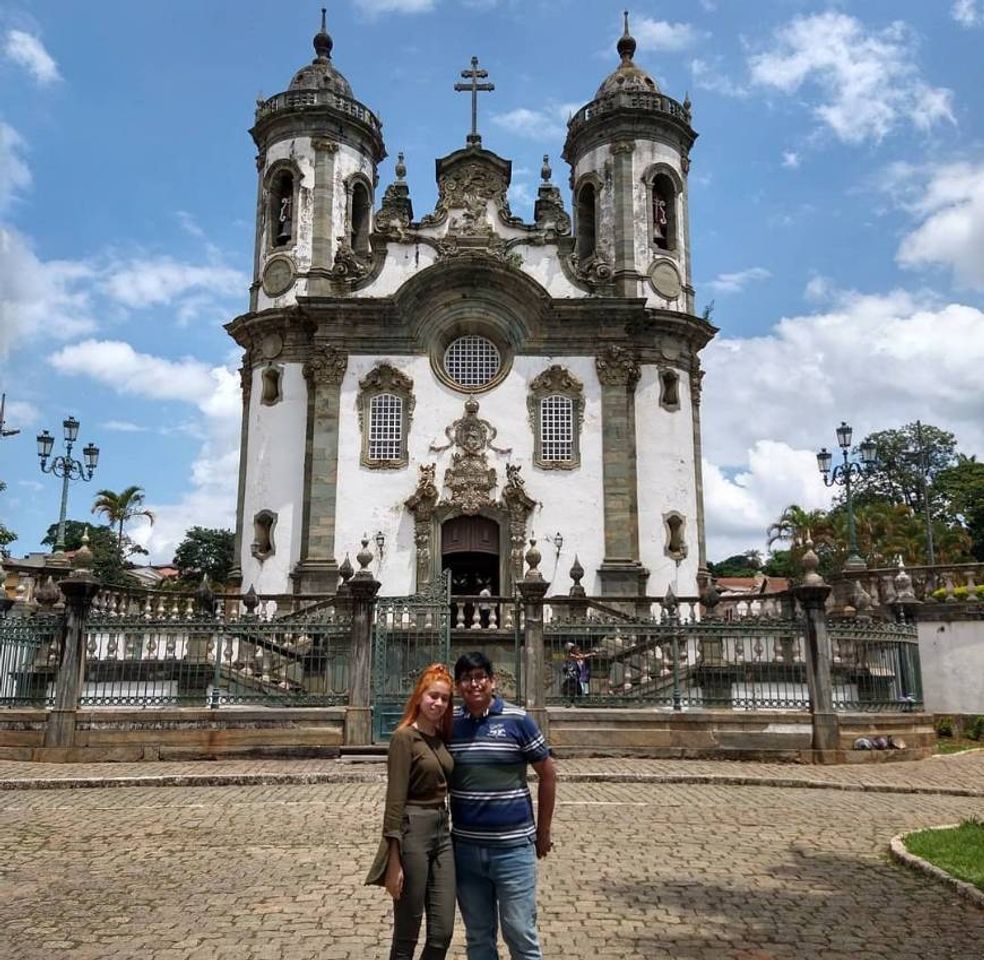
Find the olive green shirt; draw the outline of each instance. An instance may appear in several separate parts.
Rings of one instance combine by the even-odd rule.
[[[401,840],[405,808],[408,804],[430,807],[442,806],[447,802],[448,784],[455,764],[441,737],[426,735],[410,725],[395,731],[390,741],[387,763],[387,786],[382,836],[377,854],[366,880],[367,884],[379,884],[383,882],[388,856],[388,839]]]

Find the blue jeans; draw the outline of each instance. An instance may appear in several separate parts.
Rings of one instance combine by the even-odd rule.
[[[536,927],[536,848],[532,842],[510,847],[485,846],[455,840],[454,847],[458,904],[465,925],[468,960],[499,960],[497,945],[497,932],[499,923],[512,960],[542,960]]]

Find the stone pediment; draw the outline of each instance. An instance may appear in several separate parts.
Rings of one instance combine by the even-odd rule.
[[[521,220],[513,217],[508,203],[507,194],[511,181],[511,162],[489,151],[474,146],[457,151],[436,161],[436,169],[439,195],[435,211],[421,220],[421,227],[441,225],[447,222],[449,235],[461,237],[475,237],[486,236],[494,232],[492,217],[494,212],[503,223],[521,225]]]

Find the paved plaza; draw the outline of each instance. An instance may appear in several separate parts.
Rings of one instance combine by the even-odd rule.
[[[553,855],[541,866],[541,926],[547,959],[676,958],[691,960],[802,960],[868,957],[908,960],[980,960],[984,938],[984,909],[956,897],[950,890],[887,859],[888,840],[898,832],[984,814],[984,755],[859,767],[803,767],[760,764],[593,760],[563,762]],[[383,794],[380,768],[329,761],[72,766],[0,763],[0,893],[0,955],[6,960],[59,957],[239,960],[373,960],[386,957],[389,924],[385,893],[361,886],[378,834]],[[136,784],[112,789],[56,788],[109,775]],[[213,786],[148,785],[162,777],[212,778]],[[451,957],[465,958],[459,928]]]

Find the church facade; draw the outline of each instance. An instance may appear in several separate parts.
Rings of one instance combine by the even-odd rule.
[[[377,169],[386,156],[380,123],[335,67],[325,24],[314,40],[316,59],[298,71],[285,92],[258,102],[252,134],[258,148],[255,252],[249,311],[226,326],[243,351],[243,408],[236,547],[241,587],[262,593],[333,594],[341,567],[367,534],[376,557],[371,570],[389,596],[426,591],[450,568],[454,593],[512,595],[529,539],[537,538],[551,592],[566,593],[575,577],[592,596],[620,597],[697,593],[705,562],[700,452],[700,352],[716,330],[694,312],[687,190],[692,131],[690,103],[671,100],[633,60],[635,45],[626,22],[617,67],[569,122],[562,154],[570,190],[557,187],[545,156],[532,223],[513,215],[507,199],[512,164],[482,146],[475,119],[477,94],[491,87],[475,59],[456,88],[472,94],[472,130],[462,148],[436,161],[437,208],[416,219],[401,153],[392,183],[379,192]]]

